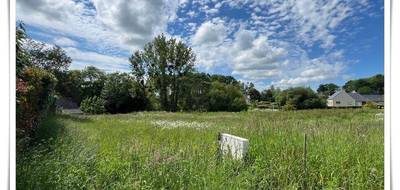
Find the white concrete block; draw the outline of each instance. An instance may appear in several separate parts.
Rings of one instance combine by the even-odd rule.
[[[232,158],[236,159],[240,159],[244,158],[248,151],[249,142],[248,139],[247,139],[232,135],[223,133],[221,133],[219,139],[220,149],[223,155],[224,154],[231,154]]]

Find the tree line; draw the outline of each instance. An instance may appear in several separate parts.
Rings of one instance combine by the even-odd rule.
[[[57,98],[66,97],[77,103],[82,111],[93,114],[106,113],[126,113],[134,111],[152,110],[177,111],[244,111],[251,107],[268,107],[272,105],[288,110],[299,109],[322,108],[326,106],[326,98],[340,88],[334,84],[322,84],[315,93],[311,88],[295,87],[282,90],[273,86],[260,92],[256,89],[252,83],[244,83],[237,80],[233,76],[215,75],[195,71],[196,56],[191,48],[184,43],[175,39],[160,35],[145,45],[143,49],[135,51],[129,58],[131,71],[123,73],[118,72],[106,73],[95,67],[89,66],[82,70],[69,70],[72,60],[61,47],[49,45],[31,40],[27,34],[23,25],[19,24],[16,30],[16,81],[17,135],[25,137],[32,133],[43,117],[56,110],[55,102]],[[349,91],[356,90],[366,93],[383,93],[383,75],[378,75],[367,79],[353,80],[346,83],[343,88]]]

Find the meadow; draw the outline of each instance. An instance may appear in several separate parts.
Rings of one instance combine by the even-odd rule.
[[[233,113],[228,112],[182,113],[154,112],[140,112],[128,114],[106,115],[54,115],[45,120],[32,143],[24,150],[17,153],[17,189],[384,189],[384,122],[375,116],[380,110],[354,109],[323,109],[285,112],[252,111]],[[249,139],[250,145],[248,155],[244,160],[235,160],[219,156],[217,138],[218,132],[228,133]],[[307,161],[304,165],[304,134],[307,134]]]

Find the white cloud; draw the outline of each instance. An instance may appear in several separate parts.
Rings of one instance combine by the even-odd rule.
[[[78,42],[75,41],[69,38],[65,37],[58,37],[54,39],[54,43],[57,45],[62,46],[77,46]]]
[[[66,51],[66,52],[72,59],[71,69],[82,69],[86,67],[87,66],[94,66],[98,68],[107,72],[113,72],[118,71],[125,72],[129,71],[129,62],[127,58],[123,58],[114,56],[110,56],[89,51],[83,51],[73,47],[67,47],[63,49]]]
[[[197,45],[202,44],[200,45],[209,44],[218,44],[222,43],[226,35],[227,30],[225,26],[224,25],[223,21],[217,20],[219,21],[214,22],[208,21],[204,22],[198,29],[194,35],[192,39],[192,44]]]
[[[35,1],[27,0],[19,0],[16,5],[17,9],[17,19],[22,20],[28,24],[41,27],[56,34],[74,36],[85,39],[89,43],[93,43],[103,50],[118,49],[126,51],[141,47],[153,37],[157,34],[165,31],[168,22],[174,20],[176,16],[175,12],[184,1],[174,0],[155,0],[151,1],[143,0],[117,0],[113,1],[101,0],[92,0],[95,9],[88,7],[85,3],[80,1],[60,0],[56,1],[52,0],[39,0]]]

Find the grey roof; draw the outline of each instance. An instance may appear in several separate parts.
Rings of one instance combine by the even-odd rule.
[[[368,99],[364,97],[364,96],[354,92],[350,92],[352,93],[347,93],[357,102],[367,102],[368,100]]]
[[[383,102],[384,100],[384,95],[372,94],[368,95],[363,95],[364,97],[371,101],[376,102]]]
[[[327,100],[332,99],[338,95],[343,91],[346,92],[343,90],[341,90],[336,92],[327,98],[329,99]]]

